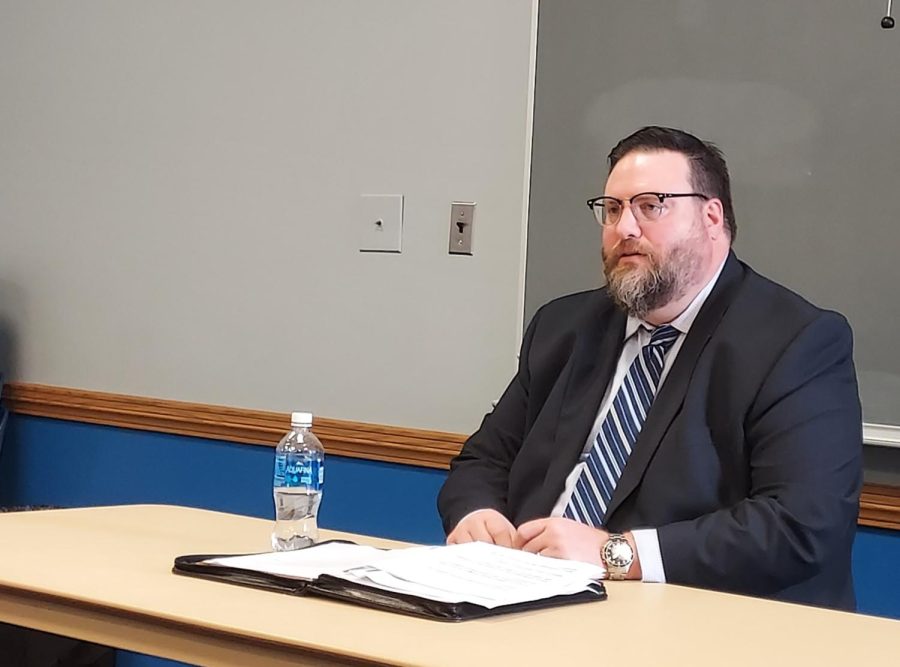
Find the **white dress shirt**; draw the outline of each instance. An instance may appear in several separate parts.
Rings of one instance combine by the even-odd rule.
[[[649,343],[654,326],[629,315],[626,325],[624,346],[611,382],[608,386],[593,426],[585,444],[579,461],[567,478],[565,487],[551,513],[551,517],[561,517],[571,497],[578,479],[586,465],[586,460],[615,397],[632,363],[643,347]],[[714,286],[724,266],[724,260],[716,273],[679,316],[668,323],[681,332],[666,356],[665,362],[657,391],[661,388],[698,313]],[[666,579],[659,544],[657,530],[653,528],[632,530],[640,561],[643,581],[665,583]]]

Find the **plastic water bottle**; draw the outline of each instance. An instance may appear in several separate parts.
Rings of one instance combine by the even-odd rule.
[[[318,540],[317,514],[321,499],[324,475],[324,449],[320,441],[311,431],[312,417],[311,413],[295,412],[291,416],[291,430],[280,441],[276,450],[273,485],[276,518],[272,538],[272,548],[276,551],[288,551],[309,546]]]

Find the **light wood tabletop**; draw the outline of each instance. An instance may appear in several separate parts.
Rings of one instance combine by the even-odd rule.
[[[173,558],[182,554],[259,552],[268,549],[270,521],[191,508],[156,505],[136,505],[0,514],[0,620],[121,648],[204,665],[399,665],[435,667],[529,665],[787,665],[890,664],[900,652],[900,621],[793,605],[669,585],[609,581],[607,601],[451,624],[408,617],[321,599],[297,597],[172,574]],[[341,537],[380,546],[400,544],[374,538],[323,531],[324,538]]]

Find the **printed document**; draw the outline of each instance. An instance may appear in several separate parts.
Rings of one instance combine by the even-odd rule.
[[[490,608],[586,591],[606,574],[604,568],[598,565],[539,556],[534,554],[478,542],[456,545],[383,550],[347,543],[331,542],[295,551],[219,558],[209,561],[214,564],[310,580],[325,574],[379,588],[442,602],[469,602]]]

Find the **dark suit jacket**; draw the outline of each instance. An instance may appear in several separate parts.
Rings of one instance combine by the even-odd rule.
[[[698,314],[655,401],[612,498],[606,518],[607,527],[614,532],[644,527],[657,528],[667,582],[849,609],[856,607],[850,570],[861,483],[862,421],[848,322],[838,313],[820,310],[788,290],[758,275],[731,253],[714,288]],[[518,372],[496,406],[456,458],[437,502],[448,533],[472,509],[496,508],[516,524],[549,515],[583,449],[622,349],[626,317],[602,289],[556,299],[537,311],[524,337]]]

